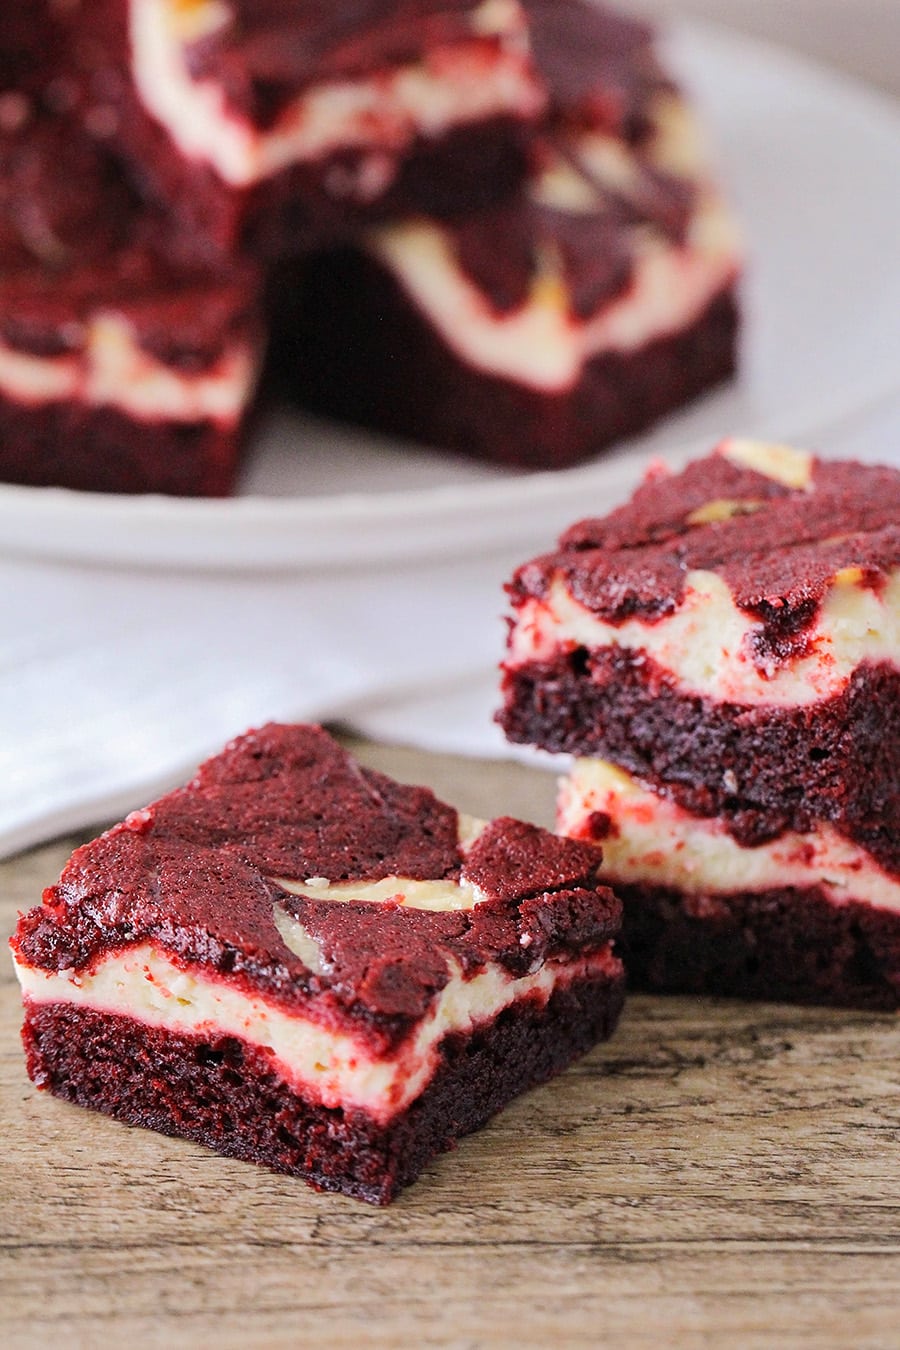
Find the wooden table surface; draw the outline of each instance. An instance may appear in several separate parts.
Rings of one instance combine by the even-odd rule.
[[[514,1103],[494,1123],[430,1166],[422,1179],[386,1211],[308,1190],[305,1185],[66,1105],[34,1090],[25,1075],[18,1037],[18,994],[8,963],[0,963],[0,1235],[0,1346],[17,1347],[499,1346],[756,1347],[900,1348],[900,1027],[894,1017],[697,999],[632,998],[616,1036],[554,1082]],[[427,782],[463,809],[482,814],[504,809],[547,822],[553,790],[549,776],[507,765],[487,765],[362,746],[361,757],[401,778]],[[75,840],[64,840],[9,861],[0,868],[0,926],[5,932],[57,874]]]

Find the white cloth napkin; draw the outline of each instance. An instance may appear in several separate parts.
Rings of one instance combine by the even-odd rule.
[[[514,562],[508,559],[449,560],[408,569],[274,575],[177,574],[12,560],[0,561],[3,621],[0,639],[0,703],[4,721],[0,758],[0,852],[9,852],[61,831],[114,815],[183,777],[198,760],[244,729],[267,719],[364,721],[364,707],[399,706],[415,691],[451,688],[481,674],[487,687],[501,648],[502,582]],[[473,750],[480,744],[477,726],[470,735]]]

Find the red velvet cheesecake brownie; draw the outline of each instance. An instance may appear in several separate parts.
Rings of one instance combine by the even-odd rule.
[[[623,972],[612,945],[620,923],[620,903],[597,882],[597,848],[506,818],[485,824],[462,817],[423,788],[403,786],[357,764],[319,728],[272,725],[241,737],[202,767],[194,780],[77,851],[41,905],[21,917],[12,945],[25,1003],[24,1039],[31,1078],[60,1097],[306,1179],[314,1186],[385,1204],[437,1154],[483,1123],[518,1093],[548,1078],[613,1030],[623,998]]]
[[[300,0],[76,0],[69,21],[76,67],[87,80],[89,117],[107,125],[111,137],[137,167],[148,190],[171,208],[200,242],[228,251],[241,243],[271,256],[294,253],[312,240],[332,239],[374,212],[417,207],[432,209],[492,196],[522,176],[524,135],[544,105],[544,92],[533,71],[524,18],[518,0],[357,0],[353,3],[311,5]]]
[[[0,478],[10,482],[101,490],[215,495],[229,491],[261,350],[260,283],[253,269],[237,264],[216,268],[176,262],[159,220],[138,203],[116,168],[71,117],[50,115],[20,90],[8,90],[0,102],[3,132],[0,142]]]
[[[309,406],[433,444],[512,464],[557,467],[577,461],[646,426],[732,373],[735,362],[737,241],[731,220],[712,179],[691,112],[658,62],[647,27],[581,0],[526,3],[538,66],[550,90],[550,110],[541,137],[532,144],[530,177],[520,194],[447,221],[419,215],[372,230],[361,247],[323,253],[310,264],[296,306],[282,322],[281,350],[286,384]]]
[[[515,576],[501,720],[509,738],[579,757],[560,799],[560,828],[568,835],[604,841],[604,876],[623,898],[630,978],[642,986],[889,1007],[900,1005],[900,473],[890,468],[824,461],[784,447],[732,440],[679,474],[653,473],[627,505],[600,519],[585,520],[564,534],[557,551],[528,563]]]

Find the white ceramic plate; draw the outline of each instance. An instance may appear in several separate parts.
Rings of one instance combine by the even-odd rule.
[[[724,434],[759,434],[814,445],[818,433],[900,387],[900,285],[896,230],[900,212],[900,116],[889,101],[779,50],[723,31],[690,24],[670,37],[670,60],[704,111],[747,242],[746,321],[741,376],[734,386],[667,420],[658,430],[583,467],[554,474],[510,472],[332,427],[282,410],[270,417],[251,453],[238,497],[225,501],[109,496],[52,489],[0,486],[0,546],[11,552],[116,564],[240,569],[390,562],[450,552],[487,552],[512,545],[539,548],[578,515],[606,509],[632,489],[643,457],[663,452],[674,458],[709,447]]]

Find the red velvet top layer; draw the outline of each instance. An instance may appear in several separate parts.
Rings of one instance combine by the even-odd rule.
[[[597,885],[598,850],[508,818],[491,823],[466,855],[459,849],[457,813],[424,788],[405,786],[359,765],[320,728],[270,725],[240,738],[201,768],[194,780],[77,851],[41,906],[23,916],[13,942],[25,962],[49,969],[87,968],[109,950],[149,940],[181,964],[202,966],[327,1024],[348,1025],[385,1050],[422,1018],[456,966],[471,976],[493,961],[516,977],[537,968],[550,956],[578,956],[604,947],[619,930],[620,906],[611,892]],[[330,902],[291,895],[274,878],[372,881],[388,876],[475,882],[488,897],[470,911],[432,912],[369,902]],[[276,905],[298,919],[320,949],[319,973],[312,972],[284,943],[274,922]]]

